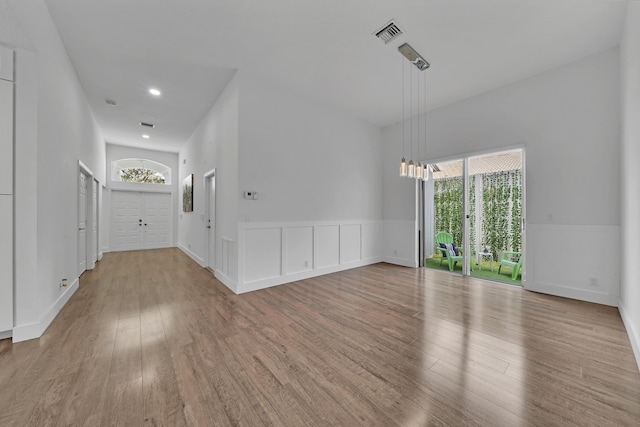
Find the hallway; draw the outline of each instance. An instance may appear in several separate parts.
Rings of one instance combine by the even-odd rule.
[[[143,251],[108,253],[95,269],[81,276],[80,288],[41,338],[16,344],[0,340],[0,426],[81,425],[292,425],[491,425],[638,425],[640,418],[640,377],[626,334],[616,308],[528,292],[519,288],[453,276],[446,273],[381,264],[355,269],[241,295],[235,295],[177,248]]]

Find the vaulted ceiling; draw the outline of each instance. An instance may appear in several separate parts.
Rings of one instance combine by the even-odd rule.
[[[436,108],[492,89],[618,45],[626,6],[622,1],[590,0],[272,0],[45,0],[107,142],[178,152],[237,69],[246,70],[315,102],[383,127],[402,120],[402,60],[396,48],[407,41],[432,64],[428,72],[428,109]],[[372,34],[393,18],[406,33],[386,46]],[[161,97],[152,97],[147,91],[151,86],[162,90]],[[154,129],[142,130],[140,121],[156,124]],[[116,106],[105,104],[106,99],[116,101]]]

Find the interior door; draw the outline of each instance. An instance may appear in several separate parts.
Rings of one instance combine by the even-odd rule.
[[[112,191],[111,228],[111,250],[116,251],[121,251],[142,249],[142,227],[143,229],[141,193],[136,192]]]
[[[78,266],[79,270],[78,275],[80,275],[86,270],[87,264],[87,187],[87,176],[81,171],[79,172],[78,221]]]
[[[92,188],[92,228],[91,226],[92,234],[92,262],[95,263],[98,257],[98,198],[97,194],[98,190],[98,183],[94,178]]]
[[[13,207],[13,83],[1,79],[8,76],[0,75],[0,151],[2,155],[0,159],[0,333],[11,330],[13,326],[13,264],[14,260],[13,229],[14,224]],[[14,66],[0,60],[0,73],[5,71],[12,76]],[[13,53],[0,46],[0,58],[4,59],[6,54],[12,57]],[[12,67],[4,67],[5,64]]]
[[[215,182],[215,174],[208,177],[206,183],[208,198],[207,226],[208,234],[208,245],[209,249],[208,254],[208,267],[215,271],[216,265],[216,237],[215,239],[216,231],[215,223],[216,201],[215,193],[216,195]]]
[[[141,193],[143,200],[143,245],[144,249],[164,248],[170,246],[170,216],[171,194],[163,193]]]

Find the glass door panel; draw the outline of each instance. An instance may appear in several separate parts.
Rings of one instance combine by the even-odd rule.
[[[523,256],[521,223],[522,219],[523,170],[522,149],[469,158],[468,176],[469,226],[470,253],[473,257],[471,276],[521,285],[522,281],[522,264]]]
[[[425,252],[425,267],[449,271],[460,274],[464,274],[463,269],[465,255],[464,246],[464,182],[463,178],[464,160],[459,160],[429,165],[430,178],[424,183]]]

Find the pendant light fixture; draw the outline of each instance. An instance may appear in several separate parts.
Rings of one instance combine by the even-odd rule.
[[[428,180],[429,171],[427,165],[417,161],[415,164],[413,160],[413,141],[414,129],[413,98],[414,94],[413,87],[413,71],[410,67],[409,74],[410,80],[409,84],[410,102],[410,118],[409,122],[410,130],[409,134],[410,144],[410,151],[408,164],[405,157],[406,124],[407,120],[405,113],[405,93],[406,89],[405,78],[405,64],[403,60],[403,81],[402,85],[403,95],[402,129],[403,135],[403,155],[400,164],[399,172],[401,177],[406,177],[413,178],[417,180]],[[409,45],[406,43],[397,48],[401,54],[411,62],[419,71],[423,71],[429,68],[430,64]],[[422,158],[421,147],[421,127],[420,122],[422,118],[420,106],[421,102],[420,76],[418,72],[417,96],[418,98],[418,130],[416,134],[418,153],[418,159]],[[425,121],[424,130],[425,154],[426,156],[426,77],[423,77],[425,80],[424,86],[425,90],[424,107]]]
[[[413,75],[411,67],[409,70],[409,83],[410,105],[409,113],[410,115],[410,123],[409,121],[410,131],[409,135],[410,139],[410,157],[408,175],[409,178],[415,178],[415,174],[416,170],[415,165],[412,159],[413,155],[413,102]]]
[[[405,126],[404,122],[405,118],[405,90],[404,86],[405,84],[404,73],[405,75],[404,68],[405,63],[406,62],[402,61],[402,77],[403,75],[402,84],[402,136],[403,148],[402,152],[403,156],[401,160],[400,167],[400,177],[407,177],[408,170],[407,169],[407,164],[406,160],[404,156],[405,152]]]
[[[424,89],[424,136],[425,156],[426,158],[427,152],[427,108],[426,103],[427,101],[426,74],[424,76],[424,85],[423,83]],[[422,177],[423,181],[428,181],[429,177],[429,169],[426,163],[423,166],[423,175]]]
[[[418,102],[418,128],[417,137],[418,155],[418,159],[422,158],[421,157],[421,140],[420,136],[421,130],[421,117],[420,113],[421,109],[420,110],[421,105],[420,100],[420,76],[418,76],[417,84]],[[416,180],[422,180],[423,176],[423,168],[419,159],[416,166],[416,171],[415,176]]]

